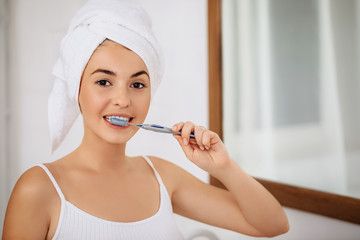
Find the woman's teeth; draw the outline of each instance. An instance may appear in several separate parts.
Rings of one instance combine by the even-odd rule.
[[[104,116],[104,119],[111,123],[112,124],[118,125],[121,126],[126,126],[127,124],[132,118],[125,117],[119,116]]]
[[[113,118],[119,119],[127,121],[129,121],[130,118],[119,116],[105,116],[106,119],[109,120]]]

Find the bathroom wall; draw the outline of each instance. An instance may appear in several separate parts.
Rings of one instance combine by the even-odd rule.
[[[79,118],[61,147],[53,156],[49,156],[49,142],[47,124],[47,98],[52,85],[51,69],[57,57],[60,40],[66,31],[67,26],[71,17],[84,0],[66,0],[60,1],[38,0],[11,0],[10,5],[10,49],[8,87],[10,111],[10,123],[7,127],[9,134],[9,145],[8,158],[0,160],[7,163],[11,177],[8,184],[10,190],[22,172],[37,163],[51,161],[68,153],[80,143],[82,134],[81,118]],[[207,29],[206,0],[135,0],[142,4],[152,17],[154,30],[163,48],[166,64],[166,70],[163,81],[152,103],[147,122],[156,123],[170,126],[177,121],[185,121],[190,120],[202,125],[208,126],[207,83]],[[286,208],[292,228],[289,233],[274,239],[356,239],[360,234],[360,226]],[[189,171],[203,181],[207,181],[207,174],[195,166],[187,160],[175,141],[171,136],[154,133],[139,131],[128,146],[128,154],[132,155],[143,154],[155,155],[168,159]],[[190,238],[199,230],[210,231],[220,239],[251,239],[236,233],[212,227],[177,216],[177,221],[186,238]],[[213,238],[199,237],[193,239],[217,239]],[[1,203],[1,209],[5,208],[6,203]]]
[[[7,63],[6,62],[6,39],[5,35],[7,28],[7,14],[5,10],[6,4],[4,0],[0,0],[0,224],[2,223],[1,218],[4,214],[5,210],[3,206],[7,201],[8,197],[7,194],[8,190],[6,165],[7,151],[7,114],[7,102],[6,95],[7,97],[6,88],[7,84],[6,83]]]

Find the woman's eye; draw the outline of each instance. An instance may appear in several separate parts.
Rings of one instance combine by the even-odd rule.
[[[132,84],[132,87],[135,88],[140,89],[146,86],[142,83],[140,82],[136,82]]]
[[[98,85],[103,86],[109,86],[110,84],[111,83],[107,80],[100,80],[96,82]]]

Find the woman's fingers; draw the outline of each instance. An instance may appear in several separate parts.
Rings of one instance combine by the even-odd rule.
[[[211,131],[207,130],[205,132],[204,130],[202,141],[203,144],[206,149],[209,150],[211,146]]]
[[[199,149],[204,150],[209,150],[211,146],[211,139],[213,136],[211,131],[202,126],[196,126],[191,122],[180,122],[176,124],[175,124],[172,129],[174,132],[181,131],[181,139],[177,137],[178,141],[181,141],[182,145],[186,146],[189,144],[193,146],[196,145]],[[194,133],[195,138],[190,138],[190,135],[193,131]]]
[[[202,151],[203,150],[205,149],[203,142],[203,134],[205,130],[206,132],[206,129],[204,127],[200,126],[196,126],[194,130],[194,132],[196,143]]]
[[[186,122],[183,126],[181,130],[181,137],[182,135],[184,145],[187,145],[190,141],[190,135],[193,130],[194,132],[195,125],[191,122]]]
[[[172,128],[173,133],[174,132],[177,132],[181,130],[184,124],[183,122],[179,122],[179,123],[174,124]]]
[[[189,122],[183,123],[185,122],[178,122],[180,123],[176,123],[172,128],[172,131],[175,132],[181,132],[180,137],[181,135],[181,139],[176,138],[179,140],[181,140],[183,145],[193,144],[195,140],[191,139],[190,138],[190,134],[192,133],[195,126],[193,123]]]

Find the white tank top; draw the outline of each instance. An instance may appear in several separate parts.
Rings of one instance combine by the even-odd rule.
[[[89,214],[73,205],[73,204],[67,201],[57,183],[47,167],[42,164],[37,165],[43,168],[51,180],[61,200],[61,211],[56,231],[54,235],[53,239],[62,240],[105,240],[109,239],[114,240],[122,239],[135,240],[184,240],[175,222],[171,202],[168,193],[158,173],[154,167],[150,159],[145,156],[142,156],[152,168],[155,174],[160,187],[160,206],[157,212],[152,216],[143,220],[132,222],[114,222],[102,219]]]

